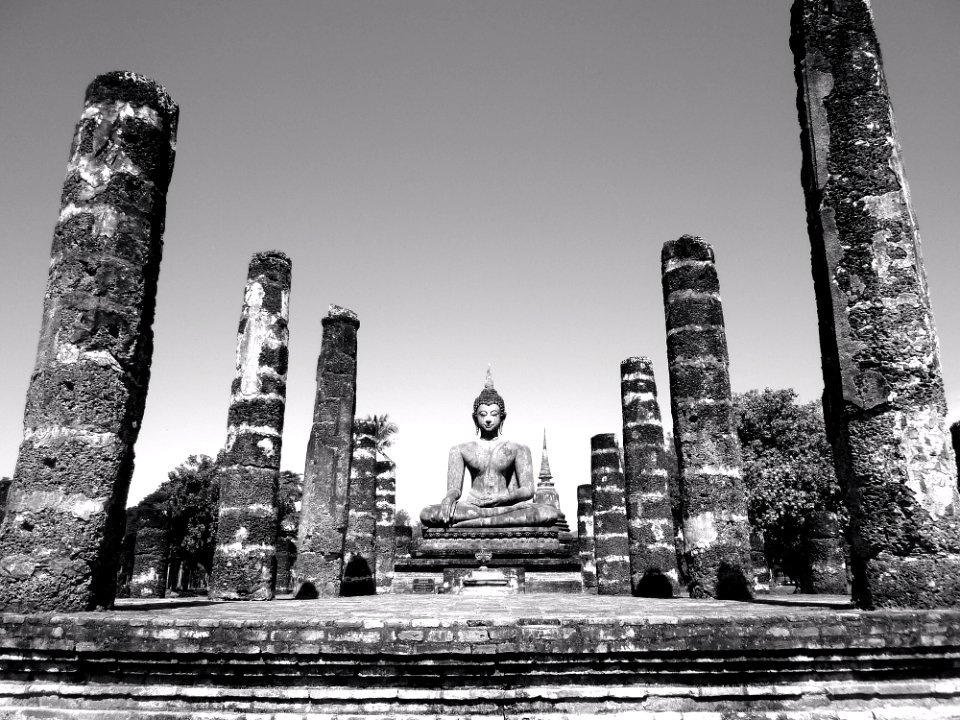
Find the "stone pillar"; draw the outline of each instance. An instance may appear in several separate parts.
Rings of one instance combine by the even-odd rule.
[[[323,337],[317,370],[317,383],[313,422],[308,442],[304,475],[300,525],[298,535],[298,553],[293,572],[294,587],[297,597],[338,596],[343,568],[344,538],[347,521],[347,498],[352,450],[352,431],[355,412],[358,317],[351,311],[333,304],[323,322]]]
[[[376,440],[367,427],[361,427],[356,433],[351,466],[348,496],[348,517],[344,548],[344,565],[341,595],[350,596],[375,594],[376,548],[375,544],[376,522],[376,493],[377,483],[376,460]]]
[[[691,596],[736,599],[749,597],[752,581],[750,537],[746,497],[742,479],[742,453],[735,426],[730,387],[727,348],[718,280],[712,247],[700,238],[687,235],[664,244],[662,255],[662,276],[674,434],[683,494],[683,533]]]
[[[27,393],[23,438],[0,532],[0,608],[28,611],[79,610],[110,606],[114,600],[128,489],[148,385],[153,345],[152,329],[168,186],[174,162],[178,108],[162,86],[134,73],[114,72],[97,77],[87,88],[84,111],[74,134],[53,242],[36,363]]]
[[[621,362],[621,382],[626,500],[632,591],[634,595],[652,597],[672,597],[679,584],[667,471],[662,460],[664,438],[652,363],[647,357],[631,357]]]
[[[958,475],[960,475],[960,421],[956,421],[950,425],[951,441],[951,446],[955,457],[958,470]],[[960,479],[958,479],[958,487],[960,487]]]
[[[593,492],[596,570],[598,594],[607,595],[629,595],[631,592],[624,475],[621,469],[619,451],[614,434],[598,434],[591,438],[591,469]]]
[[[378,595],[391,592],[396,550],[396,530],[395,526],[396,512],[396,464],[380,452],[376,455],[376,523],[375,534],[376,556],[376,586]]]
[[[410,557],[413,541],[413,528],[408,525],[399,525],[395,527],[396,539],[396,557]]]
[[[578,545],[581,564],[584,590],[596,592],[597,580],[595,550],[593,488],[593,484],[585,484],[577,486]]]
[[[0,479],[0,522],[2,522],[6,509],[6,503],[12,478],[4,477]]]
[[[220,490],[217,541],[209,587],[209,597],[219,599],[268,600],[274,597],[276,566],[276,540],[278,528],[277,496],[286,390],[291,262],[282,252],[256,253],[250,261],[237,340],[236,375],[232,385],[227,441],[218,461]]]
[[[819,319],[827,417],[838,477],[847,490],[850,521],[854,601],[862,608],[952,606],[960,602],[960,541],[957,530],[957,471],[945,417],[946,407],[939,355],[916,220],[905,175],[869,1],[798,0],[793,4],[791,45],[794,52],[803,157],[802,181],[805,193]]]
[[[819,512],[814,514],[810,529],[809,545],[811,566],[809,592],[821,594],[844,594],[848,592],[844,547],[836,513]]]
[[[165,512],[156,506],[148,502],[140,505],[137,515],[138,528],[136,533],[134,562],[130,583],[130,597],[139,598],[161,598],[165,596],[167,580],[169,546],[168,539],[169,520]]]

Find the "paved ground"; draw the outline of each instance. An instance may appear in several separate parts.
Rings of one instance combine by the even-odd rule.
[[[673,619],[697,618],[742,619],[783,615],[813,615],[853,609],[848,597],[836,595],[773,595],[751,602],[692,600],[687,598],[659,599],[587,595],[528,594],[496,597],[474,597],[446,595],[390,595],[310,600],[279,599],[269,602],[212,602],[202,598],[189,598],[154,600],[119,600],[115,610],[95,615],[129,618],[136,616],[148,619],[193,620],[217,618],[243,621],[270,620],[357,620],[414,619],[450,621],[476,619],[514,621],[521,618],[582,619],[618,619],[632,621],[669,622]],[[76,613],[88,617],[94,613]]]

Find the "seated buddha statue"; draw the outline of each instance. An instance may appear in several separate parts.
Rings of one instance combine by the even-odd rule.
[[[492,378],[488,369],[485,387],[473,404],[473,419],[479,438],[451,447],[448,460],[447,493],[441,503],[425,507],[419,516],[424,527],[450,527],[454,528],[548,526],[556,522],[559,512],[556,507],[532,501],[535,491],[531,451],[527,446],[510,441],[501,435],[506,413],[504,400],[494,388]],[[470,490],[463,498],[462,491],[465,470],[470,474]]]

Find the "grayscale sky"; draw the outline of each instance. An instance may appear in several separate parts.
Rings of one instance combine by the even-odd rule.
[[[472,436],[470,410],[489,363],[508,408],[506,434],[539,450],[544,427],[564,511],[575,518],[575,485],[589,481],[589,438],[620,429],[619,361],[634,354],[653,358],[666,425],[670,423],[659,261],[661,244],[686,232],[703,236],[716,249],[727,327],[733,388],[794,387],[805,401],[820,396],[822,382],[804,211],[787,0],[364,0],[318,1],[1,0],[0,10],[0,338],[0,474],[12,474],[20,439],[24,397],[35,356],[51,240],[70,143],[88,81],[109,69],[135,70],[164,84],[181,107],[178,153],[170,191],[157,314],[153,371],[130,499],[139,500],[191,453],[215,454],[223,443],[246,266],[253,251],[279,248],[292,256],[291,355],[282,467],[302,472],[312,410],[322,317],[333,302],[359,314],[358,414],[387,413],[401,426],[395,449],[399,504],[414,513],[443,494],[447,448]],[[956,0],[873,0],[876,20],[924,247],[952,418],[960,416],[960,91],[960,3]]]

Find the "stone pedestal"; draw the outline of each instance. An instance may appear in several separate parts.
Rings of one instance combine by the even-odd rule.
[[[424,528],[422,543],[407,557],[397,557],[392,592],[401,593],[423,591],[429,585],[430,591],[447,590],[456,591],[466,577],[483,564],[477,558],[477,553],[487,551],[493,556],[486,564],[490,570],[504,572],[508,578],[516,578],[517,592],[545,592],[580,593],[583,589],[579,563],[572,537],[552,527],[482,528]]]
[[[114,72],[97,77],[87,88],[83,114],[75,130],[53,243],[37,357],[27,394],[23,437],[0,531],[0,609],[41,611],[92,609],[113,604],[125,516],[125,506],[150,375],[156,291],[161,257],[167,190],[174,163],[178,109],[163,86],[134,73]]]
[[[664,245],[661,258],[671,396],[671,406],[683,498],[683,529],[686,565],[690,578],[690,594],[695,597],[714,597],[722,599],[743,599],[749,597],[752,579],[747,501],[742,479],[742,453],[734,422],[729,375],[729,364],[719,286],[712,247],[699,238],[687,235]]]
[[[236,376],[232,384],[226,445],[218,460],[219,492],[219,514],[216,546],[208,593],[214,599],[271,600],[274,595],[276,572],[276,540],[279,528],[277,497],[286,391],[289,331],[288,327],[292,261],[283,253],[273,251],[254,254],[249,266],[237,339]]]
[[[339,596],[343,565],[344,541],[347,522],[347,499],[352,451],[352,435],[356,397],[357,332],[360,325],[356,313],[333,304],[323,322],[323,338],[317,370],[317,385],[313,421],[307,449],[297,556],[293,571],[294,591],[302,597]]]
[[[793,4],[791,46],[794,53],[803,156],[802,183],[804,188],[818,310],[825,391],[825,416],[839,478],[848,490],[854,600],[863,608],[952,606],[960,602],[960,541],[957,529],[957,470],[946,421],[946,408],[939,354],[916,220],[905,175],[870,5],[867,0],[798,0]]]

